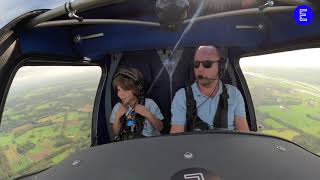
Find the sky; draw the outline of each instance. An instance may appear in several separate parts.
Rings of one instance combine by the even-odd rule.
[[[0,0],[0,28],[1,28],[9,22],[16,18],[17,17],[27,12],[34,11],[32,10],[39,9],[51,9],[60,5],[69,0]]]
[[[50,66],[52,67],[46,66],[26,66],[20,68],[15,76],[15,77],[13,81],[13,85],[19,85],[30,84],[30,82],[36,82],[47,81],[53,78],[55,79],[62,78],[67,78],[71,76],[76,76],[88,74],[94,74],[98,73],[101,74],[101,69],[100,67],[92,66]]]
[[[285,67],[306,68],[319,68],[320,66],[320,48],[314,48],[312,49],[308,49],[291,51],[279,53],[250,57],[242,58],[240,61],[240,66],[243,67],[276,67],[280,67],[287,68]]]

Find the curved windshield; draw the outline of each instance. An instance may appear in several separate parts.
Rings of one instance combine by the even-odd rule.
[[[315,153],[320,154],[320,81],[319,76],[320,64],[318,60],[320,53],[320,48],[307,49],[257,56],[242,58],[240,64],[248,84],[254,105],[258,126],[258,132],[281,137],[294,142]]]
[[[55,67],[41,66],[26,66],[19,69],[12,83],[6,102],[0,128],[0,179],[8,179],[38,171],[58,163],[73,153],[90,147],[91,143],[91,130],[93,105],[101,73],[101,68],[92,66],[88,67],[66,66]]]
[[[48,168],[60,162],[70,155],[91,146],[137,138],[196,131],[214,131],[218,129],[246,132],[253,130],[257,119],[258,132],[288,139],[320,155],[320,82],[317,77],[320,67],[316,59],[320,54],[318,49],[299,51],[280,56],[265,55],[242,58],[239,69],[238,63],[242,53],[255,52],[266,38],[263,24],[256,24],[254,15],[241,17],[239,23],[234,23],[240,16],[231,16],[227,18],[201,22],[197,24],[195,19],[200,16],[230,10],[257,7],[256,0],[243,1],[253,4],[240,4],[236,7],[227,4],[237,0],[219,1],[214,11],[202,1],[196,1],[194,12],[181,31],[171,32],[151,28],[147,30],[125,26],[87,24],[60,29],[65,33],[60,38],[69,41],[52,42],[56,35],[51,33],[49,40],[40,38],[35,44],[33,38],[22,38],[21,48],[23,53],[35,51],[40,54],[50,55],[51,47],[59,48],[52,50],[58,52],[66,52],[78,55],[90,55],[82,58],[89,63],[100,63],[108,68],[107,79],[103,85],[102,96],[97,98],[98,83],[102,73],[100,67],[22,67],[16,75],[10,88],[1,121],[0,132],[0,179],[9,179]],[[50,2],[37,2],[28,0],[28,6],[16,7],[17,1],[4,3],[0,10],[9,9],[9,13],[0,16],[0,27],[22,14],[39,8],[54,8],[66,0],[57,0]],[[289,30],[270,35],[270,44],[282,42],[287,43],[290,38],[284,40]],[[94,104],[100,104],[99,111],[94,122],[100,127],[92,126]],[[61,51],[59,43],[68,42],[67,47],[69,51]],[[98,9],[92,16],[107,17]],[[64,37],[74,32],[80,33],[69,39]],[[276,23],[269,23],[267,30],[273,29]],[[166,28],[176,27],[169,20]],[[247,104],[250,100],[252,95],[254,107]],[[256,118],[250,116],[255,110]],[[38,32],[39,38],[44,35]],[[104,101],[95,103],[95,100]],[[150,37],[155,38],[147,41]]]

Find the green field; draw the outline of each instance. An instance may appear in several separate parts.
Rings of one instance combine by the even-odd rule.
[[[272,119],[269,118],[264,120],[264,124],[265,124],[269,126],[273,129],[283,129],[287,128],[283,125]]]
[[[292,130],[284,129],[286,130],[263,130],[262,133],[263,133],[275,136],[281,137],[292,141],[295,137],[299,135],[298,133]]]
[[[274,107],[275,106],[260,107],[259,106],[258,111],[269,114],[272,118],[276,118],[280,121],[290,126],[301,130],[306,134],[312,135],[320,137],[320,121],[315,120],[311,119],[306,116],[308,114],[314,114],[320,107],[317,107],[311,108],[307,106],[301,105],[299,106],[290,106],[286,108],[288,109],[280,109],[278,106]]]
[[[317,77],[318,70],[309,70],[301,71],[293,69],[278,69],[252,68],[245,68],[245,75],[251,94],[255,108],[258,123],[263,127],[259,131],[263,133],[284,138],[293,141],[311,151],[320,155],[320,81]],[[314,74],[311,76],[304,76],[307,74]]]
[[[91,121],[92,115],[92,108],[88,110],[88,107],[92,107],[99,79],[98,74],[94,76],[86,76],[58,79],[54,82],[50,82],[50,85],[46,84],[38,85],[32,89],[30,84],[28,91],[24,93],[14,89],[14,95],[10,90],[1,123],[0,130],[0,179],[8,179],[44,168],[60,162],[74,152],[90,146]]]
[[[76,77],[60,79],[55,82],[50,82],[50,85],[44,84],[30,85],[27,92],[17,90],[9,93],[1,123],[0,130],[0,179],[12,179],[13,176],[17,176],[56,164],[60,162],[71,154],[75,152],[90,146],[91,121],[92,117],[92,107],[98,83],[99,76],[86,76],[84,77]],[[256,111],[257,123],[262,127],[257,131],[267,134],[284,138],[293,141],[311,151],[320,155],[320,81],[316,75],[319,71],[315,70],[302,71],[274,69],[270,70],[255,68],[253,69],[247,68],[245,75],[251,94]],[[309,75],[302,75],[306,73]]]

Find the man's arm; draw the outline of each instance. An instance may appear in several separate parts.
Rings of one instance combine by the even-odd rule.
[[[235,115],[234,119],[235,129],[242,132],[246,132],[250,131],[249,128],[246,118],[246,113],[244,100],[242,95],[238,89],[236,89],[236,100]]]
[[[184,89],[180,89],[175,95],[173,101],[172,100],[171,111],[172,116],[171,121],[171,128],[170,133],[180,133],[185,131],[186,117],[186,97]]]
[[[249,132],[249,128],[246,118],[244,117],[235,116],[235,129],[241,132]]]

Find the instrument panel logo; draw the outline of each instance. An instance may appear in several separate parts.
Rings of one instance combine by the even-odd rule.
[[[184,179],[187,180],[191,179],[194,180],[205,180],[204,177],[203,173],[193,173],[191,174],[184,174]]]
[[[309,25],[312,22],[313,18],[313,12],[312,8],[306,5],[299,5],[301,6],[297,6],[294,12],[294,18],[296,23],[303,26],[305,25]]]
[[[185,169],[181,170],[174,174],[171,178],[171,180],[222,180],[222,178],[218,175],[214,173],[209,170],[202,168],[187,168],[189,169]]]

